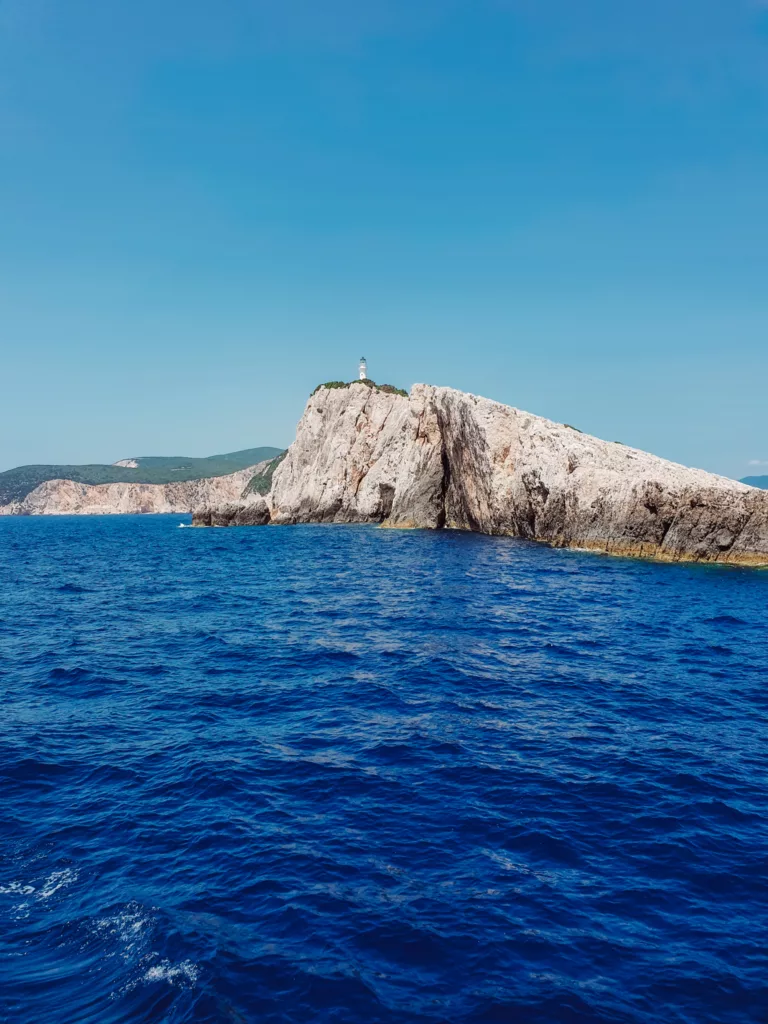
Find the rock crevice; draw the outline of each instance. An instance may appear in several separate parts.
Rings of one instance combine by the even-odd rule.
[[[445,388],[415,384],[409,397],[376,392],[361,384],[337,390],[321,389],[310,398],[291,447],[275,474],[268,499],[273,523],[328,522],[373,522],[393,527],[454,528],[496,535],[517,536],[561,547],[575,547],[622,555],[753,565],[768,565],[768,493],[732,480],[670,462],[634,448],[593,438],[570,427],[476,396]]]

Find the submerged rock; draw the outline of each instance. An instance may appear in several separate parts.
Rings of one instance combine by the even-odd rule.
[[[393,527],[452,528],[527,538],[552,544],[634,556],[768,566],[768,493],[701,470],[688,468],[615,442],[606,442],[529,413],[449,388],[415,385],[409,397],[377,391],[362,383],[340,388],[322,388],[310,397],[292,447],[274,473],[270,502],[273,522],[374,522]]]

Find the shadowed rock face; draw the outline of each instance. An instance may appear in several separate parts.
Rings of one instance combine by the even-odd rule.
[[[294,443],[274,476],[270,502],[273,522],[375,522],[394,527],[457,528],[625,555],[768,566],[768,493],[700,470],[686,468],[638,450],[585,435],[573,429],[489,400],[446,388],[415,385],[409,398],[376,392],[363,384],[341,389],[321,389],[309,400]]]
[[[195,511],[192,520],[192,526],[253,526],[266,525],[270,520],[270,512],[265,500],[260,496],[254,496],[245,504],[232,503],[220,506],[204,507]]]

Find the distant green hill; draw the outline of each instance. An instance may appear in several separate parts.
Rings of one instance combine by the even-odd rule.
[[[740,481],[751,486],[764,489],[768,489],[768,476],[753,476],[744,478]]]
[[[126,482],[158,484],[222,476],[273,458],[281,453],[282,449],[266,446],[204,458],[178,457],[138,457],[130,461],[137,462],[136,468],[111,465],[35,465],[19,467],[0,473],[0,505],[22,500],[41,483],[55,479],[65,479],[88,484]]]

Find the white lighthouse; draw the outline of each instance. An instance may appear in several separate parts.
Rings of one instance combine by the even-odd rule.
[[[367,363],[365,357],[361,357],[359,365],[359,379],[362,380],[367,379]]]

